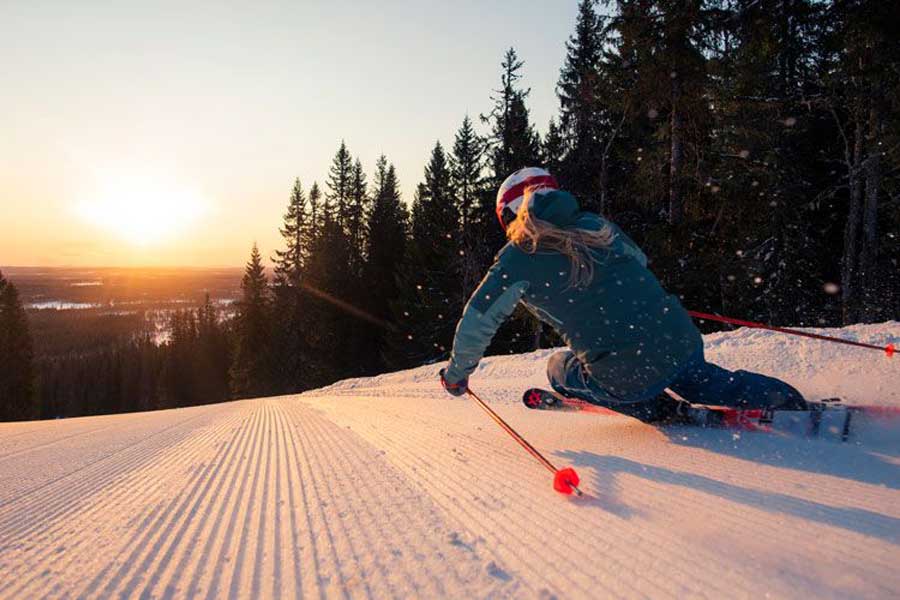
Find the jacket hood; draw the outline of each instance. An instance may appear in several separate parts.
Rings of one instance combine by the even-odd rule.
[[[536,218],[546,221],[558,227],[565,227],[573,225],[577,221],[580,210],[579,204],[574,196],[568,192],[560,190],[540,191],[532,195],[531,204],[528,209]]]

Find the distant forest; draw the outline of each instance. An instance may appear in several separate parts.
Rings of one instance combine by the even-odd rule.
[[[603,4],[582,0],[556,88],[560,110],[541,136],[530,118],[523,62],[512,47],[501,59],[498,87],[488,96],[484,114],[464,116],[450,143],[436,142],[410,206],[401,201],[395,167],[382,155],[370,174],[342,141],[323,184],[294,182],[280,229],[284,246],[273,255],[274,273],[267,274],[259,250],[252,249],[235,318],[223,321],[212,303],[174,316],[172,340],[159,346],[146,337],[51,358],[34,356],[26,316],[12,284],[0,278],[0,421],[164,408],[302,391],[338,380],[446,360],[463,306],[504,241],[493,210],[496,188],[508,174],[524,166],[543,165],[580,200],[584,209],[601,212],[622,226],[644,249],[657,276],[688,308],[787,325],[828,326],[894,318],[900,313],[900,47],[898,3],[879,0],[620,0]],[[523,352],[554,343],[551,333],[524,313],[517,313],[498,334],[489,353]]]

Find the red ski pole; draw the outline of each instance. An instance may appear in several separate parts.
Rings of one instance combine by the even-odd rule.
[[[888,344],[884,346],[873,345],[834,337],[811,333],[785,328],[777,327],[765,324],[693,311],[687,311],[691,316],[696,318],[743,326],[764,329],[799,336],[822,340],[876,350],[885,352],[890,359],[895,352],[895,348],[894,344]]]
[[[467,393],[485,410],[492,419],[518,443],[554,475],[554,489],[564,494],[570,494],[574,491],[579,496],[583,495],[578,486],[580,480],[574,469],[570,468],[558,469],[551,463],[537,450],[519,434],[513,429],[495,412],[470,389],[466,389]]]

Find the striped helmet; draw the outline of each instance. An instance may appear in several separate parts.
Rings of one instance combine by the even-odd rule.
[[[527,167],[519,170],[507,177],[498,190],[496,201],[496,213],[499,221],[504,230],[515,219],[522,204],[527,189],[535,187],[558,189],[558,184],[554,177],[546,170],[538,167]]]

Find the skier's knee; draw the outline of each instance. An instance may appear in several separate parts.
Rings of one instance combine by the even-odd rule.
[[[783,384],[769,394],[769,405],[773,408],[781,410],[806,410],[808,406],[806,401],[800,392],[787,384]]]
[[[549,359],[547,365],[547,373],[548,381],[553,382],[562,383],[566,380],[567,364],[570,357],[573,353],[570,351],[561,351],[553,354]]]

